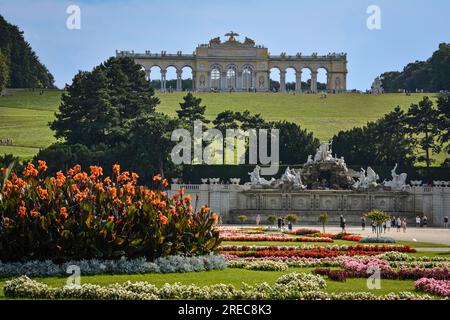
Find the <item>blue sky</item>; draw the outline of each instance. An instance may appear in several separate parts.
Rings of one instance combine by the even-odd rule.
[[[448,20],[450,1],[446,0],[338,0],[305,1],[301,0],[164,0],[93,0],[76,1],[54,0],[0,0],[0,12],[9,22],[19,26],[25,33],[26,39],[55,77],[57,86],[61,87],[70,82],[77,70],[88,70],[114,54],[116,49],[142,52],[146,50],[174,52],[180,50],[191,53],[199,43],[205,43],[212,38],[233,30],[266,46],[272,54],[301,52],[305,54],[316,52],[323,54],[330,52],[348,52],[348,88],[368,89],[374,78],[383,72],[400,69],[409,62],[427,59],[441,42],[450,42],[450,24]],[[81,30],[66,29],[67,8],[71,3],[81,7]],[[378,5],[381,10],[381,30],[370,30],[365,26],[368,16],[366,12],[368,5]],[[288,73],[288,80],[292,80],[293,75]]]

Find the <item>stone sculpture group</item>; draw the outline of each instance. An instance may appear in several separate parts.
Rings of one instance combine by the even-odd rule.
[[[378,184],[379,176],[370,166],[366,170],[361,167],[361,171],[357,172],[347,168],[344,157],[332,156],[332,141],[321,144],[317,149],[315,156],[309,155],[304,166],[304,170],[287,168],[280,179],[271,178],[269,181],[261,176],[261,168],[257,165],[252,172],[248,173],[250,177],[250,185],[257,187],[287,188],[286,186],[296,189],[304,190],[308,187],[313,188],[321,182],[319,181],[311,183],[312,179],[319,180],[320,172],[328,171],[333,178],[333,187],[339,188],[343,185],[347,186],[347,189],[361,190],[374,189],[385,189],[393,191],[405,191],[409,190],[410,186],[406,184],[407,177],[406,173],[396,174],[398,164],[391,171],[392,180],[384,181]],[[310,182],[308,186],[303,184],[303,177]]]

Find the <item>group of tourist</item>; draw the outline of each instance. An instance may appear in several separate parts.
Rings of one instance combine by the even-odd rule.
[[[380,225],[377,225],[373,220],[371,224],[372,229],[372,233],[383,233],[390,232],[391,228],[396,229],[398,233],[402,231],[406,233],[407,226],[407,222],[406,218],[396,217],[392,216],[387,220]],[[366,225],[366,218],[367,217],[363,216],[361,218],[361,223],[362,229],[364,232]]]
[[[13,145],[13,140],[8,138],[4,139],[0,139],[0,145],[4,146]]]

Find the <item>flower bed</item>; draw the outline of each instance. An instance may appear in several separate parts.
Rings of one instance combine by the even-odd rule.
[[[316,234],[320,233],[320,230],[312,229],[303,228],[301,229],[297,229],[293,231],[289,232],[289,234],[296,235],[309,235]]]
[[[415,282],[415,287],[417,291],[421,291],[444,297],[450,297],[450,281],[448,280],[439,280],[427,278],[421,278]]]
[[[416,280],[422,278],[432,278],[438,280],[450,280],[450,269],[447,267],[437,267],[432,269],[412,268],[401,268],[398,270],[388,269],[384,269],[380,270],[380,274],[382,279],[405,280]],[[316,268],[314,273],[321,275],[327,275],[330,279],[340,281],[344,281],[348,278],[367,278],[369,275],[366,270],[357,270],[353,269],[339,270]]]
[[[343,235],[341,238],[341,240],[352,241],[358,242],[364,237],[357,235]]]
[[[33,280],[25,276],[11,280],[6,282],[4,289],[5,297],[10,298],[51,299],[76,299],[117,300],[153,300],[160,299],[233,300],[241,299],[246,300],[291,300],[295,299],[308,300],[424,300],[433,299],[428,294],[418,295],[410,292],[390,293],[383,296],[379,296],[366,292],[338,293],[327,293],[322,291],[326,286],[324,279],[316,275],[297,273],[292,273],[280,277],[273,286],[266,283],[254,285],[242,284],[240,288],[225,284],[218,284],[200,287],[195,285],[183,285],[179,283],[165,284],[159,288],[147,282],[129,282],[104,286],[85,284],[78,286],[52,287]]]
[[[162,273],[196,272],[201,271],[225,269],[227,265],[225,258],[220,255],[214,255],[187,257],[175,255],[159,258],[152,262],[148,261],[144,258],[111,260],[100,260],[96,259],[77,261],[71,261],[60,264],[56,264],[51,261],[31,261],[23,263],[17,262],[4,263],[0,262],[0,278],[25,275],[32,277],[44,277],[67,276],[66,270],[71,264],[80,267],[81,275],[115,274],[129,274]]]
[[[160,288],[146,282],[129,282],[105,286],[86,284],[79,286],[51,287],[24,276],[6,282],[4,289],[5,296],[9,298],[62,299],[97,299],[108,300],[125,299],[129,300],[140,299],[196,299],[200,300],[211,299],[265,299],[288,300],[298,299],[303,292],[319,291],[325,288],[326,284],[322,277],[316,275],[300,273],[291,273],[280,277],[272,286],[266,283],[262,283],[254,286],[243,284],[239,290],[231,285],[221,284],[211,285],[202,287],[194,285],[183,285],[179,283],[165,284]]]
[[[392,238],[388,237],[378,237],[380,238],[372,237],[366,237],[368,238],[363,238],[358,242],[363,243],[396,243],[396,240]]]
[[[407,252],[415,252],[415,249],[407,246],[369,246],[358,245],[354,246],[341,246],[319,247],[314,247],[310,249],[304,249],[284,247],[275,247],[277,246],[269,247],[222,247],[221,252],[236,257],[293,257],[316,258],[328,258],[342,256],[371,256],[378,255],[384,252],[390,251]]]
[[[330,243],[335,242],[330,238],[308,237],[285,237],[265,235],[266,236],[252,236],[246,235],[244,236],[222,236],[219,238],[223,241],[238,241],[242,242],[251,241],[257,242],[266,241],[291,242],[326,242]]]
[[[104,259],[132,258],[145,257],[150,260],[167,255],[196,253],[201,255],[213,252],[220,242],[218,232],[213,229],[212,225],[214,221],[209,214],[209,208],[204,207],[198,212],[194,212],[189,195],[184,195],[183,189],[172,197],[168,197],[166,192],[160,191],[167,185],[167,181],[158,175],[153,178],[156,191],[137,184],[138,175],[127,171],[121,172],[119,165],[114,165],[112,177],[103,178],[102,167],[90,166],[90,173],[83,172],[78,164],[64,173],[60,171],[53,177],[45,177],[46,163],[40,160],[37,168],[30,162],[21,175],[5,169],[0,170],[0,181],[4,182],[1,187],[0,210],[1,229],[0,236],[0,261],[52,260],[56,262],[99,258]]]

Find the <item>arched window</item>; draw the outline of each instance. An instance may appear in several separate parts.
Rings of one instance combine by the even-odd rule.
[[[219,89],[220,87],[220,70],[219,70],[216,68],[211,71],[211,87],[215,89]]]
[[[234,89],[236,86],[236,71],[234,69],[230,68],[227,72],[227,87],[230,89]]]
[[[253,79],[252,70],[248,68],[245,68],[242,73],[243,88],[244,90],[248,90],[251,88],[253,88],[252,77]]]

